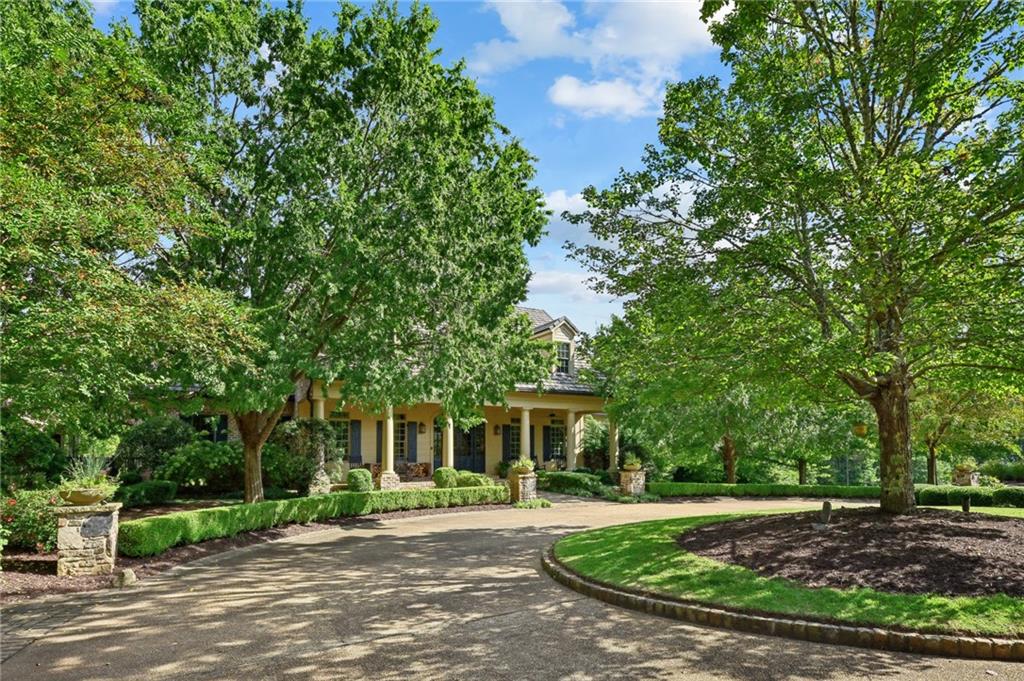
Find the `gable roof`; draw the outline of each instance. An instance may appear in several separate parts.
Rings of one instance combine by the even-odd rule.
[[[574,334],[578,334],[579,330],[567,317],[563,316],[554,319],[547,311],[537,308],[517,307],[518,311],[526,315],[530,320],[534,334],[556,327],[561,324],[565,324],[571,328]]]

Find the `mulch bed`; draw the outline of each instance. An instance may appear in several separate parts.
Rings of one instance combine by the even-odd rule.
[[[717,561],[744,566],[765,577],[783,577],[809,586],[842,588],[868,587],[885,592],[976,596],[1002,594],[1024,597],[1024,520],[983,514],[921,508],[912,516],[892,516],[871,508],[834,510],[828,531],[811,527],[818,518],[818,512],[762,516],[703,526],[680,535],[677,541],[682,549]]]
[[[231,537],[211,540],[197,544],[175,547],[157,556],[137,558],[119,556],[115,569],[131,568],[140,580],[160,573],[172,567],[204,557],[252,545],[340,526],[358,525],[392,519],[475,511],[486,511],[508,509],[506,505],[478,505],[460,507],[410,510],[335,519],[319,523],[297,524],[244,533]],[[77,593],[111,588],[111,575],[92,576],[60,577],[56,575],[57,552],[41,554],[11,550],[3,552],[3,570],[0,574],[0,600],[5,605],[37,598],[44,595]]]

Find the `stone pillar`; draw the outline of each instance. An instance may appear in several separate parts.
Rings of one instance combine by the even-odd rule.
[[[620,472],[620,488],[623,495],[632,496],[639,496],[645,493],[645,470],[632,471],[624,470]]]
[[[380,490],[396,489],[400,486],[399,477],[394,471],[394,419],[393,408],[389,405],[386,411],[386,417],[383,426],[383,438],[381,472],[378,478],[377,485]]]
[[[442,466],[454,468],[454,431],[453,418],[447,417],[443,435],[443,443]]]
[[[106,503],[83,506],[53,506],[53,513],[57,516],[58,526],[57,535],[58,553],[57,576],[96,575],[112,573],[116,559],[118,526],[118,513],[122,503]]]
[[[530,458],[531,443],[530,440],[530,408],[521,408],[520,433],[520,450],[519,454],[520,458]],[[540,469],[540,461],[538,460],[537,468]]]
[[[615,420],[610,417],[608,419],[608,447],[609,461],[608,470],[613,476],[618,470],[619,448],[619,439],[618,426]]]
[[[567,438],[566,445],[566,470],[571,471],[576,469],[578,460],[577,443],[581,441],[577,436],[577,417],[576,412],[571,410],[567,412],[566,427],[566,434]]]
[[[313,407],[313,419],[325,420],[325,399],[320,397],[315,397],[312,399]]]
[[[531,472],[522,474],[510,471],[508,477],[508,483],[510,491],[510,502],[515,503],[521,501],[528,501],[537,498],[537,477],[535,473]]]

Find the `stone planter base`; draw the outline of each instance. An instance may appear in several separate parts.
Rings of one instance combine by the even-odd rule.
[[[377,489],[384,490],[398,489],[400,486],[400,480],[399,475],[392,471],[382,471],[376,481]]]
[[[782,615],[763,616],[675,599],[610,585],[583,577],[558,561],[551,546],[541,556],[543,569],[556,581],[580,593],[614,605],[682,621],[751,633],[824,643],[942,656],[1024,662],[1024,639],[1000,639],[886,630],[879,628],[838,625],[793,619]]]
[[[537,477],[535,473],[518,474],[511,471],[508,476],[508,483],[510,491],[510,502],[515,503],[521,501],[529,501],[537,498]]]
[[[92,575],[112,574],[117,551],[118,513],[122,503],[107,503],[84,506],[57,506],[52,509],[57,518],[58,524],[57,539],[58,551],[57,572],[59,576]]]
[[[645,471],[641,470],[635,471],[630,471],[622,470],[620,473],[620,488],[623,495],[634,496],[639,496],[645,493]]]

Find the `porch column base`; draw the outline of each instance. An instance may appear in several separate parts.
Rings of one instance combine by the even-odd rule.
[[[377,489],[382,490],[389,490],[398,489],[400,486],[400,479],[397,473],[393,471],[382,471],[378,477],[376,482]]]
[[[508,481],[510,492],[510,502],[515,503],[521,501],[529,501],[537,498],[537,477],[535,473],[518,474],[514,472],[510,472],[508,476]]]
[[[639,496],[645,493],[645,470],[634,471],[622,470],[620,473],[620,488],[623,495],[632,496]]]

